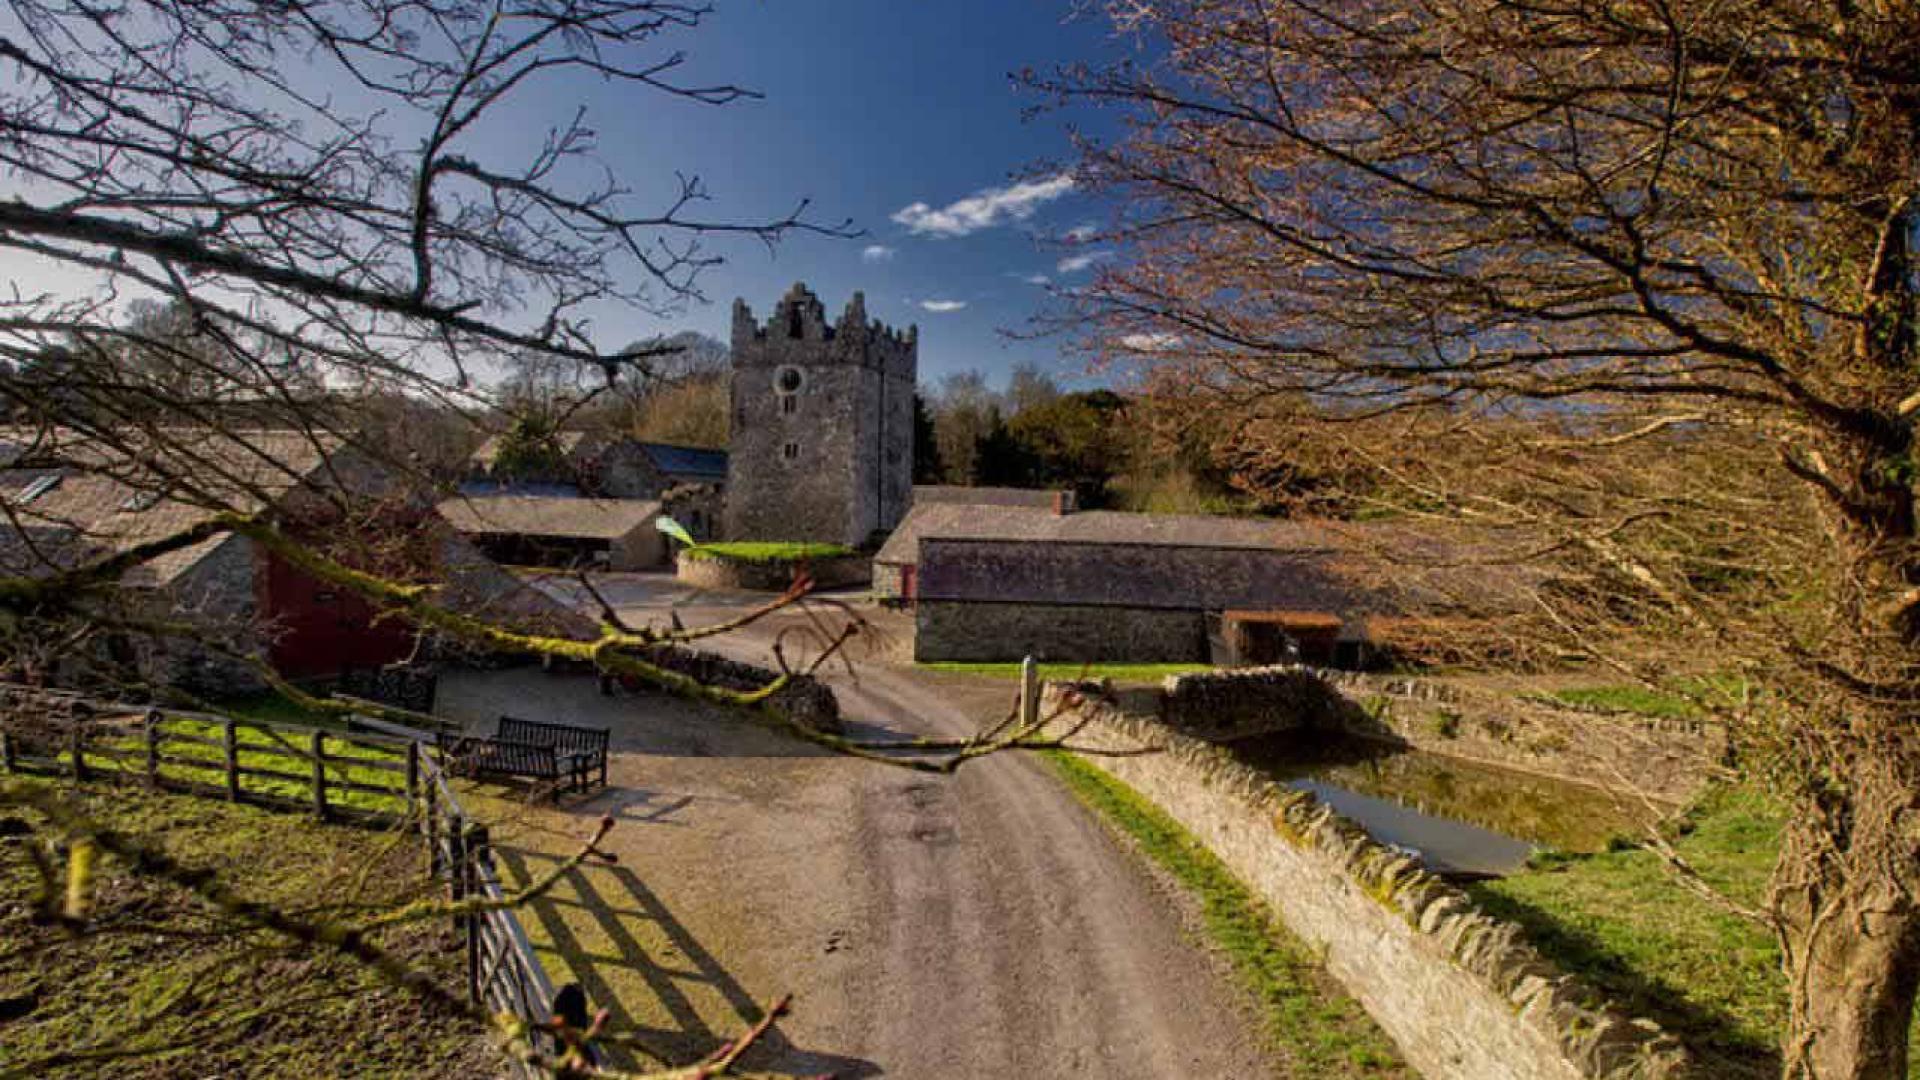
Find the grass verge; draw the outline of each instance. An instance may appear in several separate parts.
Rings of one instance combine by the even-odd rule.
[[[1735,1080],[1770,1078],[1780,1074],[1778,1042],[1788,1007],[1777,945],[1769,931],[1708,902],[1679,884],[1654,852],[1634,847],[1588,855],[1543,856],[1526,872],[1469,887],[1476,900],[1490,913],[1520,923],[1541,952],[1609,994],[1629,1012],[1654,1019],[1683,1040],[1700,1060],[1702,1075]],[[1761,905],[1779,844],[1783,811],[1776,802],[1748,788],[1722,788],[1709,793],[1674,827],[1672,845],[1718,890],[1748,906]],[[1907,1075],[1920,1078],[1920,1061],[1913,1062]]]
[[[697,545],[683,550],[680,557],[695,559],[724,559],[753,563],[772,563],[832,558],[857,554],[853,549],[835,544],[803,542],[722,542]]]
[[[1082,663],[1039,663],[1039,677],[1048,680],[1063,680],[1108,678],[1116,682],[1159,682],[1169,676],[1211,670],[1211,665],[1196,663],[1128,663],[1124,662]],[[1018,662],[974,663],[965,662],[924,662],[917,666],[929,671],[1010,679],[1020,679],[1022,665]]]
[[[22,836],[0,838],[0,1077],[79,1076],[119,1078],[246,1076],[463,1077],[493,1075],[501,1065],[481,1029],[431,1011],[331,951],[298,947],[229,919],[180,889],[129,873],[110,858],[99,867],[93,920],[84,934],[32,922],[29,905],[38,881]],[[127,833],[159,844],[189,865],[213,870],[251,899],[309,915],[324,906],[362,904],[384,907],[416,899],[427,887],[417,838],[350,827],[320,825],[298,815],[122,785],[70,787],[94,814]],[[377,932],[373,939],[456,992],[462,983],[461,949],[448,921],[436,920]]]
[[[1412,1077],[1390,1040],[1324,971],[1319,963],[1231,873],[1215,856],[1171,818],[1122,783],[1067,752],[1047,752],[1047,760],[1079,800],[1098,811],[1111,827],[1133,840],[1147,857],[1178,881],[1198,902],[1208,939],[1229,958],[1239,982],[1257,1000],[1268,1041],[1302,1077]]]

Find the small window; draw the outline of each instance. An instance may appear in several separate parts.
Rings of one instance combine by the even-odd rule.
[[[783,445],[783,457],[789,460],[796,460],[799,455],[799,448],[797,443],[790,442]]]
[[[797,397],[790,395],[786,395],[781,398],[781,410],[783,414],[794,414],[797,410]]]
[[[27,505],[57,487],[63,477],[56,473],[35,478],[24,487],[13,500],[16,505]]]
[[[165,496],[163,492],[156,490],[138,490],[131,493],[120,503],[120,510],[130,512],[142,512],[152,508],[162,501]]]
[[[776,389],[779,393],[789,395],[796,393],[801,387],[803,380],[802,374],[798,368],[788,366],[780,369],[776,374],[775,383]]]

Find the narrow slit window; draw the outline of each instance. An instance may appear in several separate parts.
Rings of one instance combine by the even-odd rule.
[[[797,398],[790,395],[781,397],[781,410],[783,414],[792,414],[796,412],[797,408]]]
[[[56,473],[35,478],[22,489],[13,500],[16,505],[27,505],[58,486],[62,478],[60,474]]]
[[[788,460],[796,460],[799,455],[799,448],[797,443],[789,442],[783,445],[783,457]]]

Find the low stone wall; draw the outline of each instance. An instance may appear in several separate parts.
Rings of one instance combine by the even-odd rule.
[[[1215,741],[1293,730],[1348,730],[1364,722],[1355,705],[1310,669],[1296,666],[1271,667],[1207,671],[1168,677],[1145,711],[1184,734]],[[1123,705],[1130,712],[1144,711],[1135,706]]]
[[[1155,718],[1184,733],[1215,741],[1300,729],[1334,731],[1463,760],[1672,803],[1683,803],[1696,795],[1724,764],[1731,750],[1725,726],[1713,722],[1651,718],[1634,714],[1586,710],[1418,679],[1369,675],[1285,665],[1202,672],[1171,677],[1151,696],[1127,701],[1126,711]]]
[[[1318,673],[1358,707],[1345,715],[1351,731],[1430,752],[1614,790],[1632,791],[1667,803],[1689,801],[1726,764],[1732,749],[1725,724],[1705,720],[1656,718],[1630,713],[1584,709],[1423,679],[1328,671]]]
[[[1090,754],[1085,759],[1129,785],[1197,836],[1299,936],[1323,953],[1328,970],[1352,992],[1422,1074],[1432,1080],[1659,1080],[1689,1076],[1688,1058],[1678,1042],[1649,1021],[1630,1019],[1613,1010],[1590,988],[1557,970],[1524,941],[1520,929],[1481,912],[1464,893],[1424,870],[1413,858],[1378,844],[1306,793],[1284,788],[1234,760],[1226,751],[1152,721],[1125,714],[1082,688],[1048,686],[1042,708],[1065,724],[1079,724],[1074,742],[1092,749],[1159,753]]]
[[[783,592],[793,583],[797,569],[804,565],[817,590],[864,583],[870,579],[870,557],[855,554],[821,559],[763,562],[747,561],[709,555],[693,558],[682,556],[677,560],[676,577],[681,582],[703,588]]]
[[[1205,626],[1201,612],[1193,611],[1107,606],[954,601],[919,599],[915,604],[914,659],[922,661],[998,662],[1019,660],[1026,656],[1054,662],[1146,662],[1202,660],[1206,654]]]
[[[773,681],[778,673],[765,668],[710,653],[680,648],[663,648],[649,651],[645,658],[651,663],[670,671],[687,676],[707,685],[736,690],[756,690]],[[768,700],[769,705],[796,721],[821,731],[838,734],[844,730],[836,697],[831,688],[813,677],[800,675]]]

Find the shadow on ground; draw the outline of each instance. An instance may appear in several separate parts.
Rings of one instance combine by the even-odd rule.
[[[769,1002],[757,1002],[629,867],[583,866],[568,872],[553,890],[528,905],[521,914],[556,982],[578,981],[593,1008],[610,1009],[610,1029],[633,1035],[655,1058],[613,1051],[609,1064],[627,1068],[693,1064],[761,1019]],[[802,1049],[789,1041],[776,1024],[745,1056],[741,1067],[764,1072],[811,1076],[826,1073],[849,1080],[877,1075],[881,1070],[873,1062]],[[545,875],[561,859],[521,848],[498,847],[495,853],[510,877],[523,882]],[[665,824],[677,807],[669,796],[656,808],[639,799],[626,803],[620,815]]]

